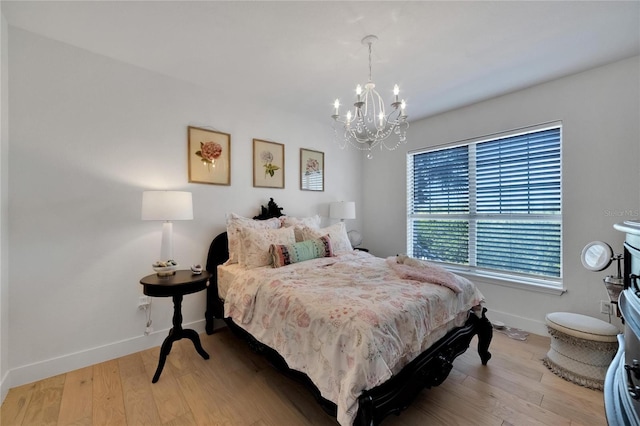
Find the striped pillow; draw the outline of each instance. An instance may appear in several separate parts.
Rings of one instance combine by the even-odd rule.
[[[333,251],[331,245],[331,241],[328,235],[326,235],[316,239],[308,240],[292,244],[280,245],[271,244],[269,248],[269,252],[271,259],[271,266],[275,268],[316,258],[327,257],[333,256]]]

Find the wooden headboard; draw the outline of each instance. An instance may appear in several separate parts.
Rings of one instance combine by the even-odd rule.
[[[266,220],[272,218],[284,216],[282,212],[283,208],[279,207],[274,201],[271,197],[270,200],[267,204],[267,207],[261,205],[261,211],[260,215],[253,217],[253,219],[258,220]]]

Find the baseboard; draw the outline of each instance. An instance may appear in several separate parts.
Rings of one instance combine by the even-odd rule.
[[[9,376],[9,372],[6,372],[4,376],[0,379],[0,405],[3,403],[8,393],[9,389],[9,385],[8,380]]]
[[[77,352],[11,369],[2,380],[2,401],[11,388],[43,379],[127,355],[161,345],[164,340],[168,335],[169,328],[155,331],[147,336],[144,335]],[[184,328],[194,329],[199,334],[205,333],[205,319],[194,322],[183,324]]]
[[[488,311],[486,315],[490,321],[498,321],[502,322],[507,326],[517,328],[525,331],[543,336],[548,336],[547,328],[544,322],[534,320],[499,311],[495,311],[490,308],[490,306],[487,306]]]
[[[148,336],[140,336],[77,352],[11,369],[5,374],[0,383],[0,402],[4,400],[10,388],[33,382],[88,366],[148,349],[153,347],[160,346],[169,333],[169,329],[156,330]],[[545,336],[548,335],[545,324],[541,322],[503,312],[491,310],[490,306],[487,315],[490,321],[501,321],[507,326],[521,329],[528,332]],[[205,332],[205,320],[200,320],[195,322],[184,324],[184,328],[192,328],[200,335]],[[221,323],[216,325],[216,329],[225,325]]]

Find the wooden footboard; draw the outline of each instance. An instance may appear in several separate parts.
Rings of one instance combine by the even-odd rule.
[[[454,359],[465,352],[474,336],[478,335],[478,344],[477,348],[482,364],[486,365],[492,355],[488,350],[492,337],[492,326],[485,314],[487,309],[483,308],[479,314],[471,310],[465,325],[451,331],[406,366],[396,375],[381,385],[366,391],[359,397],[359,410],[355,421],[356,425],[377,425],[389,414],[398,414],[408,406],[422,389],[437,386],[445,380],[451,371]],[[322,397],[318,389],[306,374],[289,368],[285,360],[273,349],[259,342],[245,330],[238,326],[229,318],[224,318],[224,302],[218,297],[217,276],[217,265],[222,264],[228,257],[227,248],[228,244],[227,235],[224,233],[217,236],[211,244],[206,268],[212,275],[207,292],[206,331],[210,335],[214,330],[213,318],[224,320],[229,328],[248,343],[251,349],[263,355],[280,371],[305,385],[326,412],[335,417],[338,409],[334,403]]]
[[[472,311],[465,325],[451,331],[410,363],[399,373],[380,386],[364,392],[359,399],[359,410],[355,425],[377,425],[389,414],[398,414],[407,407],[422,389],[439,385],[447,378],[452,368],[454,359],[466,351],[474,335],[478,335],[478,351],[482,364],[486,365],[492,355],[488,350],[492,335],[492,327],[485,315],[487,309],[483,309],[480,318]]]
[[[478,334],[478,351],[482,364],[486,365],[491,356],[488,349],[492,336],[492,327],[485,315],[486,309],[483,309],[481,318],[471,312],[465,325],[451,331],[405,367],[402,371],[381,385],[364,392],[359,399],[359,409],[354,425],[378,425],[389,414],[398,414],[409,406],[422,389],[439,385],[449,376],[455,358],[465,352],[474,336]],[[318,389],[307,375],[299,371],[290,369],[285,360],[273,349],[257,341],[253,336],[233,322],[230,318],[225,318],[226,324],[236,335],[245,340],[252,350],[262,355],[281,372],[303,384],[311,393],[326,412],[335,418],[338,409],[334,403],[322,397]]]

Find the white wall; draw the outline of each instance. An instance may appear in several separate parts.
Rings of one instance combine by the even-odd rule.
[[[341,151],[333,144],[330,122],[309,120],[268,106],[255,105],[246,100],[222,99],[215,93],[10,27],[9,32],[9,242],[9,302],[9,363],[12,388],[17,385],[160,344],[171,326],[172,307],[169,299],[153,300],[153,336],[144,337],[145,314],[137,309],[137,299],[142,293],[139,278],[152,272],[150,266],[159,256],[161,223],[140,221],[141,193],[147,189],[179,189],[193,192],[195,220],[174,223],[174,256],[183,266],[205,262],[209,243],[216,234],[224,230],[225,213],[232,212],[253,217],[271,196],[290,216],[327,215],[329,202],[341,199],[360,200],[359,180],[361,169],[358,153]],[[231,134],[232,154],[231,187],[187,183],[187,125],[210,127]],[[268,139],[285,144],[286,168],[285,189],[252,188],[252,138]],[[299,191],[299,149],[303,147],[325,152],[325,192]],[[183,308],[184,323],[202,332],[205,292],[186,296]]]
[[[406,251],[405,208],[405,151],[553,120],[564,121],[564,285],[569,291],[560,297],[480,283],[493,319],[544,334],[544,313],[557,310],[580,312],[603,318],[597,311],[598,301],[607,297],[598,274],[582,269],[578,257],[583,244],[596,238],[611,242],[619,252],[622,238],[610,225],[625,218],[606,214],[640,209],[640,190],[638,186],[639,134],[638,58],[609,65],[411,124],[407,149],[378,155],[361,167],[360,152],[340,151],[334,146],[328,122],[312,121],[276,109],[217,97],[215,93],[10,27],[8,31],[8,120],[2,120],[0,161],[2,213],[1,249],[10,248],[0,254],[0,314],[0,368],[10,375],[2,387],[14,386],[160,344],[171,324],[171,304],[165,299],[153,300],[154,336],[144,337],[144,314],[135,308],[140,291],[139,278],[151,272],[148,265],[157,259],[160,240],[160,223],[140,221],[141,192],[146,189],[179,189],[193,191],[195,221],[174,223],[175,254],[183,265],[204,261],[210,239],[224,228],[224,214],[231,211],[251,217],[272,196],[290,215],[327,214],[327,203],[343,198],[358,202],[358,218],[350,227],[364,230],[365,245],[380,257]],[[232,186],[187,184],[186,132],[187,125],[208,126],[232,134]],[[286,144],[286,189],[275,190],[252,188],[251,139],[256,137]],[[298,191],[299,148],[303,147],[324,151],[327,175],[324,193]],[[200,331],[203,327],[204,292],[185,297],[184,321]],[[2,57],[7,57],[7,31],[2,33]],[[7,115],[7,101],[2,101],[2,116]],[[0,95],[6,100],[5,84]]]
[[[599,301],[608,299],[601,280],[604,275],[615,273],[613,266],[602,273],[590,273],[582,267],[579,258],[583,246],[591,240],[609,241],[617,253],[622,252],[623,235],[612,228],[613,223],[639,218],[640,200],[639,170],[640,150],[640,82],[639,57],[629,59],[540,85],[416,122],[412,123],[408,133],[408,144],[395,152],[377,155],[364,165],[364,207],[367,212],[364,222],[364,233],[367,237],[367,246],[380,257],[406,252],[406,192],[397,189],[406,189],[406,152],[420,148],[434,146],[560,119],[563,124],[563,282],[567,291],[562,297],[499,286],[494,283],[477,281],[486,298],[491,318],[537,333],[545,333],[544,320],[546,313],[556,311],[578,312],[608,321],[608,316],[599,313]],[[390,169],[392,173],[379,173],[384,169]]]
[[[8,148],[8,114],[7,102],[8,98],[7,79],[8,75],[7,66],[8,49],[7,24],[1,13],[2,4],[0,2],[0,401],[4,400],[9,388],[8,382],[9,366],[9,313],[8,246],[8,157],[7,152]]]

